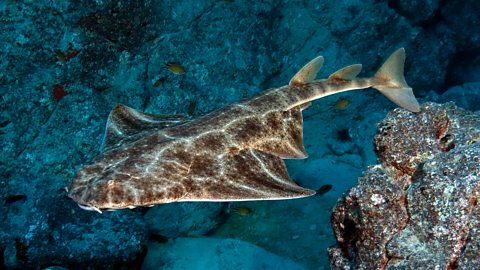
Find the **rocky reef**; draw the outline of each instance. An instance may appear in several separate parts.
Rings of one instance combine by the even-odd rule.
[[[480,269],[480,244],[479,239],[480,209],[477,204],[480,194],[480,114],[459,108],[452,103],[441,104],[425,103],[420,113],[414,114],[398,109],[393,111],[379,124],[375,142],[375,148],[380,164],[369,167],[356,186],[351,189],[346,196],[339,200],[333,214],[332,219],[337,245],[329,249],[330,261],[333,269]]]

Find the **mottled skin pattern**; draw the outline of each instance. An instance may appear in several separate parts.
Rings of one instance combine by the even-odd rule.
[[[294,76],[288,86],[272,89],[246,100],[235,103],[192,120],[187,120],[177,116],[158,116],[141,113],[122,105],[117,106],[110,114],[105,135],[104,153],[95,159],[93,164],[83,167],[77,174],[68,188],[69,194],[81,207],[90,210],[130,208],[179,201],[211,201],[266,200],[298,198],[313,195],[314,191],[300,187],[290,179],[282,159],[298,159],[307,157],[303,144],[303,132],[302,111],[313,100],[344,91],[373,87],[378,89],[393,101],[414,111],[418,110],[418,104],[403,77],[404,49],[399,49],[389,57],[376,75],[371,79],[355,78],[361,69],[361,65],[353,65],[337,71],[327,79],[313,81],[315,76],[323,61],[321,56],[311,61]]]
[[[133,133],[114,147],[106,147],[107,151],[97,158],[95,163],[81,169],[69,187],[70,196],[80,204],[99,209],[115,209],[178,201],[223,201],[296,198],[312,195],[313,191],[299,187],[289,177],[282,158],[306,158],[302,135],[303,123],[300,105],[312,99],[312,93],[326,95],[337,92],[341,89],[368,87],[367,81],[360,79],[356,81],[317,81],[313,83],[299,86],[287,86],[272,90],[248,100],[236,103],[212,112],[192,121],[170,127],[145,131],[140,135]],[[121,115],[126,119],[129,114],[111,114],[117,118]],[[123,119],[116,119],[111,124],[121,122]],[[141,138],[132,141],[132,136]]]

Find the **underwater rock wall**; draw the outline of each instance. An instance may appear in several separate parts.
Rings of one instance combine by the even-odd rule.
[[[337,269],[476,269],[480,268],[480,247],[478,226],[480,222],[480,209],[477,204],[480,194],[480,114],[459,108],[451,103],[442,104],[424,103],[420,113],[416,114],[397,109],[391,112],[378,126],[378,132],[375,138],[375,145],[380,164],[370,167],[360,179],[358,185],[351,189],[345,197],[339,200],[333,214],[333,226],[338,245],[329,249],[332,268]]]

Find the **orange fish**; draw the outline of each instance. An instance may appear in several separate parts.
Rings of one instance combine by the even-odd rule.
[[[249,208],[244,206],[239,206],[241,207],[236,207],[233,209],[235,213],[241,216],[246,216],[252,213],[253,211],[253,210]]]
[[[181,64],[174,62],[169,62],[165,64],[165,68],[166,68],[171,72],[175,74],[180,75],[185,73],[185,69]]]
[[[337,100],[334,105],[334,108],[338,110],[344,110],[350,106],[351,102],[349,99],[345,98],[341,98]]]

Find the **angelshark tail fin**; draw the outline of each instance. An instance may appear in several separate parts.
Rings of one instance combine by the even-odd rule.
[[[377,72],[372,79],[373,88],[378,90],[389,99],[396,104],[412,112],[420,112],[420,106],[413,93],[412,88],[408,86],[407,82],[405,81],[404,74],[405,52],[404,48],[400,48],[391,55],[384,63]]]

